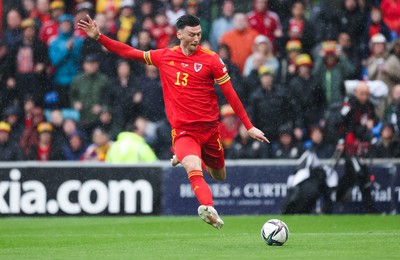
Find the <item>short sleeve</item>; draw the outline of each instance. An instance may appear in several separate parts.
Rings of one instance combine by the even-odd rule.
[[[218,85],[221,85],[225,83],[230,80],[230,77],[227,70],[226,66],[223,61],[219,56],[220,55],[215,55],[213,58],[213,66],[212,64],[213,70],[213,75]]]

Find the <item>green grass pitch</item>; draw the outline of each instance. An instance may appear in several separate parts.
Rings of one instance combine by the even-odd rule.
[[[277,215],[273,216],[224,216],[225,226],[219,231],[204,223],[197,217],[61,217],[39,218],[0,218],[0,259],[164,259],[319,259],[400,259],[400,216],[364,215],[318,216],[288,216]],[[290,233],[288,241],[281,247],[266,246],[260,235],[260,229],[266,220],[277,217],[287,223]]]

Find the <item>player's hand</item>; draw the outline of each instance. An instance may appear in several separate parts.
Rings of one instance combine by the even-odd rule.
[[[99,38],[100,34],[99,28],[98,27],[95,21],[91,19],[92,18],[88,15],[87,14],[88,21],[80,20],[77,25],[78,27],[79,28],[85,31],[88,36],[88,37],[92,38],[96,40]]]
[[[267,139],[262,131],[255,127],[254,127],[250,129],[249,128],[248,133],[252,138],[261,142],[265,142],[269,143],[271,142]]]

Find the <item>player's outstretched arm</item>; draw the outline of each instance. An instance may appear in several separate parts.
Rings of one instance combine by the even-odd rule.
[[[88,21],[80,20],[77,24],[79,28],[85,31],[88,36],[93,39],[97,40],[110,51],[118,55],[123,58],[127,59],[131,59],[136,61],[145,62],[144,57],[144,52],[136,49],[128,45],[111,39],[101,34],[99,29],[95,21],[91,19],[91,17],[87,14]]]

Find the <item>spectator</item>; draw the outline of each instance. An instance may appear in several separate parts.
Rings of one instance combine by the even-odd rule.
[[[138,105],[139,115],[153,122],[160,121],[166,117],[164,109],[163,93],[162,90],[158,72],[154,66],[145,66],[145,75],[137,79],[138,92],[135,93],[134,98],[135,105]]]
[[[18,93],[19,100],[22,101],[22,96],[28,94],[34,97],[36,104],[43,100],[44,89],[47,83],[47,76],[46,71],[48,63],[47,49],[45,44],[38,40],[36,36],[35,21],[32,19],[24,19],[21,24],[22,34],[23,36],[21,41],[16,43],[10,50],[10,57],[8,65],[9,74],[8,72],[9,79],[15,80],[15,87]]]
[[[386,47],[387,42],[384,36],[383,35],[378,33],[374,35],[371,39],[369,45],[370,43],[371,54],[369,58],[367,60],[367,75],[369,80],[377,80],[384,63],[387,58]]]
[[[258,142],[251,138],[248,134],[246,129],[242,123],[239,127],[237,135],[232,142],[230,149],[227,150],[225,156],[226,159],[261,159],[272,158],[272,153],[270,148],[267,144]]]
[[[400,35],[400,15],[399,17],[400,9],[400,1],[398,0],[382,0],[381,2],[381,6],[383,14],[383,17],[384,21],[391,30],[393,32],[397,35]]]
[[[400,133],[400,84],[398,84],[393,87],[391,94],[390,103],[386,106],[383,118],[383,122],[388,123],[390,123],[395,129],[395,133],[398,134]]]
[[[279,80],[281,84],[285,84],[290,81],[293,76],[295,76],[296,70],[296,66],[295,62],[298,55],[302,53],[302,45],[300,41],[298,40],[289,40],[286,44],[286,55],[280,59],[280,63],[279,68],[280,68],[278,82]]]
[[[83,160],[83,155],[87,148],[87,147],[84,142],[82,134],[78,131],[73,131],[69,137],[68,135],[68,143],[63,146],[63,151],[65,158],[65,160],[72,161],[76,161]]]
[[[136,17],[133,12],[134,2],[133,0],[123,0],[120,6],[120,14],[118,18],[116,26],[117,28],[117,32],[116,36],[117,40],[124,43],[128,43],[129,39],[131,39],[132,35],[133,34],[135,29],[134,25],[136,21]]]
[[[81,53],[83,45],[83,38],[73,36],[74,21],[74,17],[70,15],[62,15],[59,19],[59,35],[51,43],[49,47],[49,56],[53,65],[55,68],[54,80],[55,88],[59,97],[59,107],[69,107],[69,102],[68,93],[70,89],[70,86],[74,78],[78,73],[80,69]]]
[[[277,59],[273,53],[273,47],[271,43],[267,37],[263,35],[258,35],[254,40],[253,49],[252,53],[246,60],[244,67],[243,76],[245,77],[249,76],[251,71],[258,68],[263,65],[268,67],[273,68],[275,75],[277,75],[279,67],[279,63]],[[256,53],[260,53],[262,58],[261,62],[254,61]]]
[[[18,103],[18,97],[16,91],[15,84],[15,80],[11,79],[9,79],[8,74],[9,70],[7,69],[8,65],[9,58],[8,57],[9,53],[9,49],[5,42],[1,39],[0,40],[0,90],[1,88],[0,95],[0,111],[3,111],[4,107]]]
[[[17,145],[19,144],[11,140],[10,139],[11,126],[7,123],[3,121],[1,122],[0,123],[0,161],[22,161],[23,159],[23,154],[21,148]]]
[[[69,118],[65,118],[64,122],[63,120],[62,130],[63,138],[64,138],[63,143],[64,144],[68,142],[68,137],[72,135],[73,132],[79,131],[79,127],[78,127],[76,122],[73,119]]]
[[[375,211],[374,203],[371,196],[371,188],[368,168],[363,159],[367,156],[369,145],[372,139],[372,134],[371,130],[378,122],[378,118],[375,113],[373,104],[369,100],[369,90],[368,85],[364,82],[360,82],[356,88],[353,96],[345,101],[341,110],[341,115],[343,120],[339,128],[341,136],[336,149],[343,152],[345,159],[345,173],[339,181],[337,192],[337,201],[340,202],[344,200],[347,192],[357,181],[362,195],[362,198],[366,212],[371,213]]]
[[[154,17],[155,13],[154,5],[152,0],[142,0],[139,2],[137,2],[138,9],[137,7],[135,12],[137,19],[137,24],[141,26],[145,20],[145,19]],[[144,28],[140,28],[141,30]]]
[[[116,124],[123,127],[127,122],[138,116],[138,111],[139,109],[138,104],[140,99],[142,98],[138,87],[134,78],[131,74],[131,67],[129,62],[125,60],[119,60],[117,64],[117,76],[111,81],[113,82],[109,87],[105,89],[105,103],[112,113],[114,124]],[[114,141],[116,136],[110,133],[110,138]]]
[[[51,124],[53,128],[52,133],[52,140],[61,146],[65,144],[67,140],[64,134],[63,129],[64,117],[61,110],[57,109],[53,109],[50,113],[49,123]]]
[[[24,0],[22,1],[23,17],[28,18],[35,19],[37,15],[37,11],[36,4],[34,0]]]
[[[355,68],[351,63],[342,53],[340,49],[337,49],[336,41],[326,41],[322,43],[322,49],[320,53],[320,57],[316,58],[315,66],[313,70],[313,75],[317,77],[322,83],[324,89],[327,102],[328,106],[338,102],[340,103],[343,101],[344,93],[344,80],[354,73]]]
[[[327,143],[324,139],[324,133],[322,128],[318,125],[314,125],[310,127],[309,131],[309,135],[311,142],[310,150],[312,150],[316,154],[318,158],[325,159],[331,158],[335,150],[335,146],[333,144]]]
[[[142,29],[142,30],[138,32],[137,40],[133,41],[132,42],[132,46],[140,50],[144,51],[148,51],[155,48],[155,46],[153,40],[149,31],[144,29]],[[142,73],[138,73],[136,74],[140,74]]]
[[[377,34],[381,34],[386,38],[386,42],[390,42],[392,39],[391,32],[390,30],[383,20],[381,7],[375,5],[371,7],[370,14],[367,24],[366,24],[362,38],[362,55],[363,59],[364,59],[368,58],[369,54],[369,48],[368,48],[370,41],[373,36]]]
[[[141,29],[138,33],[137,37],[133,37],[132,40],[132,46],[136,48],[137,49],[144,51],[148,51],[154,49],[155,49],[155,42],[152,38],[149,30]],[[146,65],[142,63],[132,62],[134,63],[130,63],[131,69],[134,75],[144,75],[145,73],[145,69]],[[151,28],[155,28],[153,24]],[[173,30],[175,31],[174,27]],[[170,43],[169,41],[168,44]]]
[[[315,24],[316,38],[317,42],[330,41],[328,40],[337,39],[338,35],[340,31],[340,24],[339,17],[336,11],[340,8],[339,5],[339,1],[324,1],[320,3],[320,11],[315,15],[314,24]]]
[[[51,42],[58,36],[58,20],[64,13],[64,2],[59,0],[54,0],[50,5],[50,10],[51,20],[48,21],[44,23],[43,24],[39,33],[39,39],[48,46],[50,46]]]
[[[387,123],[382,126],[380,133],[380,137],[379,141],[373,144],[372,143],[370,154],[369,156],[373,158],[399,158],[400,156],[400,143],[396,134],[395,129],[393,125],[389,123]]]
[[[307,54],[301,54],[296,57],[295,63],[296,67],[296,76],[291,79],[288,85],[288,94],[293,108],[295,112],[295,116],[294,133],[297,140],[302,140],[305,132],[311,125],[318,123],[323,116],[326,106],[326,101],[324,92],[320,80],[311,74],[313,63],[309,55]]]
[[[173,26],[174,26],[176,22],[179,17],[186,14],[186,12],[184,8],[184,0],[171,0],[169,6],[168,4],[167,9],[165,12],[167,16],[169,24]]]
[[[338,37],[338,49],[341,49],[342,53],[352,64],[355,68],[353,72],[353,74],[349,75],[349,79],[360,79],[360,78],[362,74],[361,57],[362,57],[361,53],[360,44],[354,45],[353,44],[351,40],[351,38],[349,34],[345,32],[341,32]]]
[[[116,140],[117,137],[119,133],[123,130],[123,122],[121,122],[114,119],[117,117],[112,115],[116,115],[111,109],[105,106],[103,106],[101,110],[99,118],[99,122],[96,127],[96,128],[100,127],[109,134],[108,135],[111,140]]]
[[[225,0],[222,4],[222,15],[220,16],[212,22],[210,34],[210,42],[213,50],[217,50],[221,36],[234,28],[233,16],[234,14],[235,8],[234,4],[232,0]]]
[[[155,16],[155,22],[154,26],[150,29],[151,37],[155,40],[156,44],[156,48],[166,48],[173,37],[175,37],[176,32],[174,27],[170,24],[168,23],[168,19],[165,13],[163,12],[158,12]]]
[[[94,129],[92,137],[92,144],[88,146],[88,147],[83,155],[82,160],[89,161],[101,161],[99,162],[105,161],[106,154],[113,143],[109,138],[108,133],[103,129],[99,127]]]
[[[339,16],[340,26],[340,32],[344,32],[351,36],[351,42],[354,47],[358,47],[361,42],[362,33],[363,33],[366,21],[366,17],[360,7],[357,0],[342,0],[342,9]]]
[[[221,120],[220,123],[220,133],[222,144],[223,147],[225,151],[229,150],[233,141],[237,135],[239,130],[240,122],[232,108],[229,104],[225,104],[221,106],[220,111]]]
[[[14,142],[18,143],[22,134],[24,127],[23,123],[21,121],[21,112],[19,107],[17,106],[7,106],[3,112],[5,120],[10,126],[11,128],[10,135],[9,139]]]
[[[117,34],[117,24],[116,20],[117,14],[117,9],[110,7],[111,8],[107,8],[104,14],[105,16],[105,23],[104,28],[105,26],[106,30],[113,39],[115,39]]]
[[[22,34],[20,28],[22,20],[22,17],[20,13],[17,9],[11,9],[7,12],[6,19],[6,27],[3,33],[3,39],[7,46],[10,47],[14,46],[16,43],[20,42],[22,38]]]
[[[279,38],[283,35],[279,16],[274,12],[273,12],[268,9],[268,5],[269,1],[267,0],[254,0],[254,10],[248,14],[248,22],[250,27],[254,29],[260,34],[267,36],[271,43],[274,43],[275,38]]]
[[[243,73],[245,61],[252,51],[254,39],[256,38],[258,34],[255,30],[248,27],[247,19],[245,14],[241,13],[234,14],[234,29],[223,34],[220,40],[220,44],[224,44],[230,47],[232,57],[231,58],[232,62],[239,67],[240,72]]]
[[[26,118],[26,123],[24,130],[19,141],[20,145],[23,150],[25,158],[26,157],[28,157],[32,146],[37,145],[38,141],[38,132],[37,130],[40,123],[45,121],[44,114],[42,109],[38,107],[34,107],[30,115],[26,115],[24,116],[29,116],[31,118]]]
[[[46,122],[42,122],[37,126],[38,140],[37,144],[31,145],[29,153],[28,160],[47,161],[59,161],[64,160],[64,157],[61,148],[60,144],[54,141],[52,134],[53,128],[51,124]]]
[[[27,128],[27,127],[29,128],[33,126],[33,117],[36,106],[36,105],[33,99],[30,95],[26,95],[24,98],[23,109],[24,123],[24,127]]]
[[[387,59],[385,59],[384,63],[380,69],[377,79],[385,82],[389,88],[389,93],[391,93],[393,87],[400,82],[400,72],[399,74],[400,68],[400,38],[397,38],[393,43],[389,51],[389,55],[388,55]]]
[[[278,137],[278,129],[280,125],[293,121],[292,114],[293,116],[293,110],[282,88],[278,84],[274,83],[274,74],[272,69],[267,67],[262,66],[259,70],[259,85],[251,94],[249,105],[249,113],[255,125],[258,125],[263,132],[268,136],[271,142],[277,141]]]
[[[301,1],[296,0],[293,4],[291,8],[291,16],[288,20],[283,23],[283,41],[286,42],[290,40],[299,40],[302,44],[302,48],[305,53],[311,53],[312,49],[316,43],[316,38],[314,25],[309,21],[305,17],[305,4]]]
[[[288,125],[290,124],[287,124],[280,126],[278,130],[279,138],[277,143],[273,145],[272,150],[273,148],[273,154],[274,158],[279,159],[295,159],[299,158],[303,151],[302,147],[297,143],[293,135],[293,129]]]
[[[38,26],[37,28],[41,28],[43,24],[51,20],[52,19],[50,13],[50,7],[49,0],[37,0],[36,3],[36,9],[35,20]]]
[[[105,91],[109,84],[107,76],[98,71],[99,67],[98,55],[92,54],[85,57],[83,64],[83,73],[77,76],[71,84],[70,93],[71,106],[76,110],[80,112],[80,122],[84,131],[84,135],[90,136],[93,129],[98,122],[102,104],[104,100]]]
[[[125,131],[119,134],[117,140],[110,148],[107,153],[106,158],[106,162],[115,163],[147,163],[154,162],[158,159],[154,153],[143,137],[137,133],[137,127],[133,124],[129,124]]]

